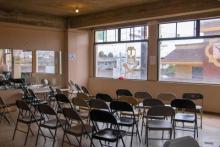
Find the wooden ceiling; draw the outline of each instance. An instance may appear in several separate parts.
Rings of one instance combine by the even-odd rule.
[[[74,15],[88,14],[98,12],[125,7],[141,4],[154,2],[157,1],[164,1],[162,0],[0,0],[0,10],[1,10],[12,13],[29,13],[53,15],[62,16],[70,16]],[[80,11],[80,13],[79,14],[75,14],[73,10],[77,7],[78,7]]]

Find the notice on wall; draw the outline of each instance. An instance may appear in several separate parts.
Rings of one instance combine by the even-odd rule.
[[[150,65],[156,65],[156,56],[149,56],[149,61]]]
[[[72,61],[76,60],[76,54],[74,52],[70,52],[68,56],[69,60]]]

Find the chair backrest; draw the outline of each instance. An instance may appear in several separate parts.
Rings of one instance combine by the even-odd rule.
[[[81,89],[79,85],[75,83],[76,84],[74,84],[78,92],[81,92]]]
[[[143,106],[151,107],[160,106],[164,106],[164,104],[161,100],[157,99],[144,99],[143,104]]]
[[[167,116],[174,117],[175,115],[175,111],[172,107],[166,106],[154,106],[156,107],[152,107],[148,110],[147,115],[148,116],[150,117],[155,116],[162,116],[169,117]]]
[[[110,107],[112,111],[125,111],[134,112],[132,107],[129,103],[122,101],[113,101],[110,103]]]
[[[56,93],[58,94],[62,94],[62,91],[58,88],[56,88]]]
[[[55,97],[58,102],[67,103],[71,103],[68,98],[65,94],[56,94]]]
[[[109,111],[109,109],[108,105],[105,103],[106,102],[100,99],[93,99],[89,101],[89,104],[90,108],[95,109],[100,109]]]
[[[81,86],[82,91],[86,94],[89,95],[90,94],[87,88],[83,86]]]
[[[46,79],[42,79],[41,82],[42,85],[45,86],[49,85],[49,81]]]
[[[30,95],[31,96],[35,98],[37,97],[32,89],[28,89],[28,91]]]
[[[117,124],[117,120],[115,118],[112,113],[106,111],[94,109],[90,111],[90,118],[93,123],[93,121],[98,122],[100,122],[113,124]]]
[[[78,98],[87,99],[89,98],[88,95],[87,95],[84,93],[82,93],[78,92],[77,95]]]
[[[78,121],[82,122],[82,120],[78,113],[73,109],[71,108],[63,108],[62,111],[65,118]]]
[[[169,140],[164,143],[163,147],[199,147],[199,145],[197,141],[193,138],[189,136],[185,136],[185,137],[178,138],[173,140]]]
[[[72,101],[72,103],[77,106],[84,107],[88,107],[89,109],[89,106],[84,99],[76,97],[77,98],[73,98]]]
[[[129,90],[125,89],[117,89],[116,92],[117,97],[122,96],[133,96],[131,92]]]
[[[196,106],[194,102],[190,100],[186,99],[176,99],[172,101],[171,104],[172,107],[183,109],[194,109],[195,111],[196,107]]]
[[[50,92],[54,94],[55,94],[55,91],[52,86],[49,86]]]
[[[156,97],[165,103],[168,104],[170,104],[172,100],[176,99],[176,96],[174,94],[170,93],[161,93]]]
[[[138,102],[134,97],[130,96],[121,96],[117,99],[120,101],[123,101],[129,103],[131,105],[135,106],[139,103]]]
[[[41,114],[52,115],[56,115],[56,114],[53,108],[52,109],[49,105],[45,104],[39,104],[38,107],[38,109]]]
[[[202,99],[204,98],[202,94],[200,93],[183,93],[182,97],[185,99],[189,99],[193,100]]]
[[[112,101],[112,97],[110,95],[102,93],[97,93],[96,95],[96,99],[100,99],[106,101],[107,102],[111,102]]]
[[[20,112],[20,110],[23,111],[21,110],[30,111],[30,109],[27,103],[22,100],[17,100],[16,103],[16,105]]]
[[[137,98],[148,99],[153,98],[152,95],[151,95],[147,92],[136,92],[134,96]]]

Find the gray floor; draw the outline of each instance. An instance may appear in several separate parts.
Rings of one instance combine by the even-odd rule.
[[[205,114],[204,117],[203,126],[204,124],[203,129],[199,129],[199,138],[197,139],[201,147],[219,147],[220,145],[220,116]],[[12,136],[14,128],[14,124],[10,125],[4,120],[0,123],[0,147],[22,147],[24,142],[25,136],[23,133],[17,132],[14,141],[12,141]],[[32,128],[34,132],[34,136],[33,137],[30,133],[26,147],[34,147],[36,141],[37,127],[33,125]],[[38,146],[41,147],[51,147],[52,145],[52,141],[48,138],[45,143],[44,138],[40,136]],[[161,147],[165,141],[157,140],[150,140],[149,143],[149,147]],[[142,141],[141,144],[135,136],[134,140],[133,147],[147,147],[144,143],[144,134],[142,137]],[[62,129],[59,129],[57,137],[56,147],[61,147],[61,144],[63,132]],[[161,132],[150,131],[150,137],[161,137]],[[185,136],[188,135],[192,136],[192,133],[179,131],[177,133],[177,137]],[[84,138],[82,147],[89,147],[90,145],[90,141],[86,138]],[[129,137],[125,137],[126,146],[129,147],[130,141],[130,137],[128,136]],[[22,129],[26,129],[26,127],[22,124],[18,126]],[[13,112],[12,117],[15,120],[17,114]],[[74,137],[71,137],[73,143],[77,144],[77,143]],[[95,142],[96,146],[100,146],[98,142]],[[164,135],[168,137],[168,133],[164,133],[166,134]],[[65,144],[64,146],[68,147],[69,145]],[[120,146],[122,146],[122,143],[120,143]]]

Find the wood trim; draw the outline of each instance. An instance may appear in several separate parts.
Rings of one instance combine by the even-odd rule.
[[[22,13],[10,12],[2,10],[0,10],[0,22],[6,22],[11,23],[22,24],[36,26],[50,27],[55,28],[66,28],[66,19],[63,17],[56,16],[43,14],[27,13]]]
[[[114,25],[122,23],[130,23],[140,21],[138,22],[149,20],[166,20],[173,19],[178,17],[183,19],[184,18],[193,18],[189,16],[197,17],[195,16],[201,16],[198,14],[202,14],[205,13],[206,17],[209,13],[211,13],[216,16],[219,16],[220,8],[220,2],[216,0],[211,1],[209,0],[175,0],[177,1],[171,0],[167,0],[165,3],[165,0],[163,1],[155,2],[139,5],[127,7],[119,9],[106,11],[92,14],[78,16],[70,17],[68,18],[70,28],[96,27],[106,25]]]

